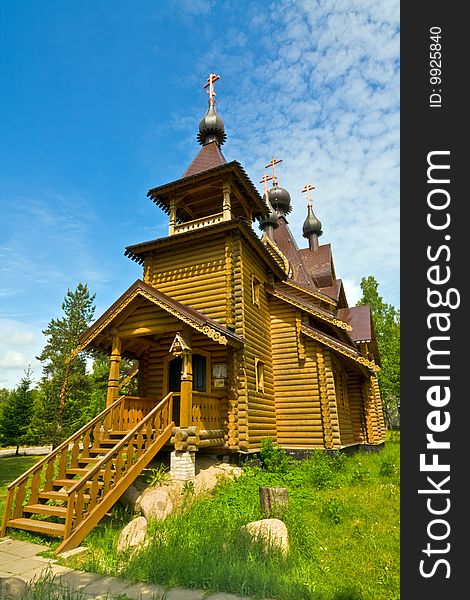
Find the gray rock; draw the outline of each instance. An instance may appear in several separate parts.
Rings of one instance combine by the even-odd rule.
[[[147,530],[147,519],[141,516],[134,519],[123,528],[119,537],[117,547],[117,552],[122,553],[128,550],[134,550],[141,547],[145,542]]]
[[[26,582],[17,577],[11,576],[9,577],[0,577],[0,600],[22,600],[25,596],[25,591],[27,586]]]
[[[275,519],[264,519],[252,522],[242,527],[242,530],[248,534],[252,541],[261,541],[266,552],[273,548],[279,549],[285,556],[287,553],[289,548],[287,527],[282,520],[273,518]]]
[[[169,494],[166,490],[159,488],[146,488],[139,497],[136,503],[136,508],[143,514],[146,519],[150,519],[163,520],[173,511],[173,504]]]

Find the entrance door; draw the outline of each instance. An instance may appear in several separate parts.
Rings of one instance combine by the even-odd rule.
[[[181,380],[182,359],[176,356],[169,364],[169,392],[174,392],[175,394],[173,397],[173,419],[175,426],[179,426],[180,422],[180,402]]]

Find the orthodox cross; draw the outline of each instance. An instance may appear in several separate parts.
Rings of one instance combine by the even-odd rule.
[[[207,83],[202,87],[207,88],[209,88],[207,92],[209,95],[209,102],[210,104],[214,104],[214,98],[216,94],[214,90],[214,82],[220,79],[220,76],[212,73],[208,76]]]
[[[310,207],[312,206],[311,196],[310,195],[310,191],[314,190],[315,188],[314,186],[310,184],[306,184],[302,190],[301,189],[302,194],[306,192],[307,196],[307,206]]]
[[[272,168],[272,178],[274,182],[274,184],[277,184],[277,177],[275,173],[275,165],[281,163],[282,161],[282,159],[276,159],[273,157],[272,161],[265,166],[265,168]]]
[[[260,181],[260,183],[263,183],[263,187],[265,196],[268,197],[268,181],[273,179],[273,176],[270,176],[265,173]]]

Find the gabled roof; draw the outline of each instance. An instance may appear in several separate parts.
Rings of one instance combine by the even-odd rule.
[[[198,174],[211,169],[227,163],[226,159],[223,155],[217,142],[215,141],[207,144],[202,147],[185,172],[182,176],[183,178]]]
[[[374,356],[378,364],[380,364],[380,358],[374,329],[370,307],[365,305],[348,308],[342,308],[337,311],[338,316],[352,327],[350,334],[351,339],[358,344],[364,342],[368,344],[371,352]]]
[[[266,287],[266,291],[275,297],[280,299],[296,307],[337,327],[346,331],[351,331],[352,327],[338,317],[332,312],[308,302],[294,293],[294,289],[290,292],[286,291],[284,286],[275,285],[272,287]]]
[[[319,288],[323,288],[331,286],[334,284],[335,276],[332,258],[331,248],[331,244],[323,244],[313,251],[307,248],[299,251],[300,254],[308,269],[308,270]]]
[[[370,360],[361,354],[357,349],[330,336],[310,326],[311,325],[301,324],[301,332],[307,336],[323,344],[361,364],[374,373],[380,370],[380,368],[374,361]]]
[[[309,272],[308,266],[303,260],[301,252],[298,248],[297,244],[288,226],[288,223],[284,216],[280,216],[278,220],[278,226],[274,231],[274,241],[289,262],[292,272],[292,279],[309,289],[317,289],[318,287]]]
[[[240,218],[228,221],[224,221],[175,235],[156,239],[130,246],[125,248],[125,255],[141,265],[144,264],[147,253],[164,247],[168,247],[181,244],[186,241],[190,243],[194,239],[210,236],[232,230],[239,230],[245,239],[275,275],[282,280],[286,279],[287,275],[281,263],[271,254],[251,227],[245,220]]]
[[[125,293],[82,334],[79,339],[79,345],[71,357],[76,355],[90,345],[97,336],[107,327],[111,327],[122,311],[135,299],[141,297],[170,314],[178,320],[222,345],[242,346],[244,342],[243,338],[228,329],[216,321],[204,315],[198,311],[175,300],[138,279]]]

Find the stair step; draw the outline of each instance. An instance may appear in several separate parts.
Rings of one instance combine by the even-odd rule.
[[[26,513],[47,515],[48,516],[54,516],[64,518],[66,517],[67,508],[64,506],[56,506],[44,504],[31,504],[33,505],[28,505],[23,508],[23,511]]]
[[[77,464],[91,464],[95,463],[99,461],[99,458],[95,457],[80,457],[77,462],[79,463]]]
[[[47,522],[28,518],[18,518],[7,521],[7,527],[12,527],[18,529],[26,530],[59,537],[64,537],[65,531],[65,525],[51,522]]]
[[[69,475],[80,475],[84,474],[89,471],[91,467],[84,467],[80,468],[76,467],[78,468],[70,468],[66,469],[66,474]]]
[[[43,491],[38,494],[38,498],[43,499],[50,500],[67,501],[68,496],[66,492],[58,491]],[[90,497],[88,494],[84,494],[84,500],[86,501],[90,499]]]
[[[78,479],[57,479],[52,482],[52,486],[55,487],[69,487],[76,483],[77,483]]]

